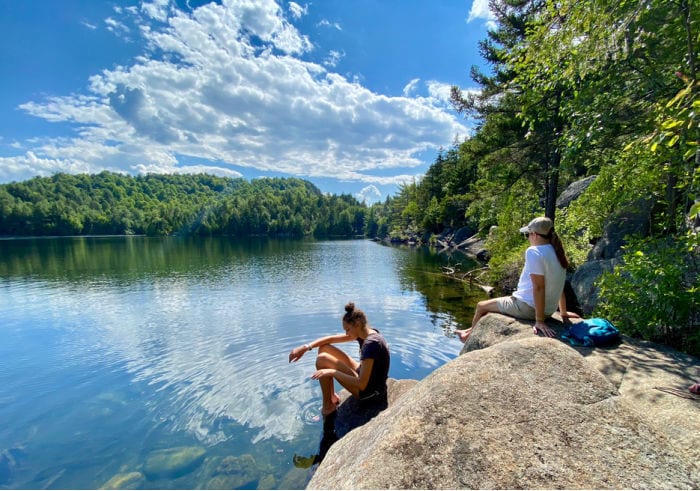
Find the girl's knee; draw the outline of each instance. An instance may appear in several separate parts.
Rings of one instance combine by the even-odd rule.
[[[478,302],[475,309],[476,313],[480,314],[481,315],[485,314],[489,312],[489,306],[488,301],[482,301]]]
[[[318,352],[319,356],[322,354],[329,353],[327,352],[331,351],[331,346],[333,345],[323,345],[318,348]]]
[[[331,356],[321,348],[316,358],[315,364],[317,369],[328,368],[332,367],[335,361],[335,358]]]

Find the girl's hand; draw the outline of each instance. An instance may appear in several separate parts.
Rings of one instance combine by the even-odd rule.
[[[573,312],[567,311],[565,312],[560,314],[560,315],[564,321],[565,320],[569,318],[582,318],[577,314]]]
[[[289,355],[289,362],[295,362],[302,358],[302,357],[307,351],[306,345],[301,347],[297,347],[293,349],[292,350]]]
[[[320,379],[324,377],[333,377],[335,374],[336,370],[334,369],[319,369],[311,375],[312,379],[316,380]]]

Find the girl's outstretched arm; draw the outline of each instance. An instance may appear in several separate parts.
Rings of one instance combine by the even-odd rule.
[[[295,362],[302,358],[303,355],[308,351],[312,350],[313,348],[322,346],[328,344],[337,344],[351,341],[356,339],[346,334],[338,334],[323,337],[301,346],[293,348],[289,355],[289,362]]]

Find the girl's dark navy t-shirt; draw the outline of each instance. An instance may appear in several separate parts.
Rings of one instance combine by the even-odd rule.
[[[388,345],[383,336],[378,333],[371,333],[365,340],[357,339],[360,346],[360,361],[367,359],[372,359],[374,360],[369,381],[365,389],[360,392],[360,399],[370,398],[376,395],[385,395],[387,389],[386,385],[390,364],[390,357]]]

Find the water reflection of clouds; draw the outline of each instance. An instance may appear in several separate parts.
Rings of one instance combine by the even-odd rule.
[[[96,342],[85,350],[106,350],[105,357],[123,361],[135,382],[142,382],[152,389],[144,401],[157,419],[192,433],[205,442],[214,443],[229,439],[228,423],[250,428],[253,442],[268,438],[292,440],[304,430],[306,412],[317,413],[320,405],[320,388],[311,378],[315,353],[309,353],[297,363],[288,364],[289,349],[324,335],[340,332],[343,307],[350,299],[366,312],[370,321],[388,338],[392,353],[392,376],[399,378],[417,371],[424,374],[455,357],[460,344],[436,328],[421,294],[401,289],[396,271],[396,251],[386,248],[370,253],[373,244],[322,244],[298,256],[305,265],[285,269],[285,262],[255,258],[247,262],[228,264],[214,276],[163,275],[127,285],[105,283],[87,290],[55,294],[56,312],[80,311],[79,323],[89,326],[86,335]],[[357,357],[356,343],[341,346],[352,356]]]
[[[289,345],[274,327],[280,324],[278,311],[240,297],[228,302],[223,299],[210,297],[203,302],[196,303],[186,291],[175,284],[173,290],[157,288],[153,293],[149,309],[141,314],[134,314],[131,322],[124,322],[115,311],[115,320],[106,322],[116,347],[129,359],[129,369],[134,373],[136,381],[145,381],[163,392],[168,389],[167,411],[178,415],[173,424],[178,429],[186,429],[211,444],[226,439],[225,429],[217,429],[219,419],[229,419],[258,431],[253,440],[271,437],[287,440],[299,434],[303,423],[295,410],[314,397],[314,385],[301,383],[312,371],[308,357],[303,363],[289,366],[287,358]],[[138,338],[131,335],[134,330],[143,332]],[[209,308],[214,304],[219,305],[217,311]]]
[[[200,439],[213,443],[228,438],[222,431],[212,431],[218,418],[229,418],[242,425],[257,429],[252,441],[273,437],[283,440],[292,439],[300,433],[304,422],[300,416],[308,400],[319,400],[319,388],[309,377],[313,370],[313,353],[306,356],[298,363],[289,365],[287,357],[289,349],[309,339],[304,330],[310,322],[316,324],[316,330],[325,329],[329,319],[324,314],[314,320],[302,315],[281,315],[277,308],[260,308],[253,313],[241,309],[241,302],[233,302],[207,325],[207,332],[199,332],[180,317],[188,309],[191,317],[200,309],[188,307],[187,295],[176,295],[156,296],[153,308],[162,315],[168,313],[172,318],[161,318],[161,332],[156,336],[165,346],[155,353],[140,340],[130,350],[130,365],[139,380],[144,380],[159,387],[173,388],[168,409],[179,414],[175,425],[198,435]],[[448,361],[454,350],[445,351],[445,336],[425,329],[425,316],[415,317],[406,324],[405,313],[412,311],[417,299],[406,296],[384,296],[379,302],[385,310],[375,316],[390,342],[394,361],[408,368],[434,368]],[[353,356],[357,356],[354,343],[342,347]],[[325,299],[329,303],[320,307],[325,312],[334,301]],[[173,301],[177,296],[180,308],[173,309]]]

